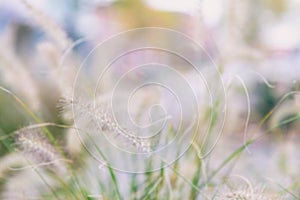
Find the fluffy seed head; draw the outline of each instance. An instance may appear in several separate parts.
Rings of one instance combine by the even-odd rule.
[[[99,131],[105,134],[112,134],[117,138],[121,140],[121,142],[129,143],[135,149],[147,153],[151,152],[150,148],[151,144],[149,140],[136,136],[134,132],[126,129],[126,128],[120,126],[120,124],[115,121],[112,113],[112,109],[106,104],[108,103],[103,102],[98,106],[96,108],[92,102],[85,101],[81,99],[79,100],[74,100],[70,98],[61,98],[59,102],[58,108],[60,109],[61,114],[65,116],[74,117],[69,114],[74,112],[76,116],[76,122],[80,124],[81,128],[88,132],[95,132],[99,133]]]
[[[53,171],[60,172],[58,173],[63,172],[66,170],[64,165],[62,161],[63,160],[56,148],[52,145],[44,135],[43,131],[40,129],[31,129],[25,128],[16,132],[16,148],[23,153],[24,156],[31,162],[39,166],[47,166],[47,168]]]

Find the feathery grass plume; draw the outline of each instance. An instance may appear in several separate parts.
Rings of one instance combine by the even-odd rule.
[[[72,92],[66,92],[65,91],[64,96],[60,97],[57,104],[57,107],[59,115],[60,116],[64,119],[68,121],[73,121],[74,119],[72,118],[74,118],[72,110],[72,106],[76,104],[73,99],[71,93]],[[67,91],[69,91],[68,89]]]
[[[39,109],[40,107],[39,89],[34,78],[30,72],[24,64],[18,58],[15,54],[11,48],[7,48],[11,45],[6,44],[6,41],[0,41],[0,72],[5,83],[13,90],[19,94],[25,99],[26,99],[31,108],[35,110]]]
[[[26,164],[26,160],[21,154],[17,153],[12,153],[10,154],[5,156],[1,158],[0,163],[0,179],[2,179],[6,178],[8,174],[7,175],[7,170],[12,167],[14,166],[18,166]]]
[[[88,100],[84,97],[86,95],[82,95],[78,97],[77,97],[73,95],[73,90],[75,89],[70,88],[64,89],[62,96],[58,99],[57,108],[60,116],[62,116],[65,120],[69,121],[73,121],[75,116],[73,115],[75,114],[81,118],[85,118],[87,113],[89,113],[91,109],[92,111],[93,102],[92,102]],[[80,116],[84,115],[83,116],[83,117]]]
[[[77,155],[83,150],[83,146],[81,141],[80,138],[79,138],[75,128],[71,128],[67,130],[66,135],[66,149],[70,155]]]
[[[61,49],[62,50],[66,49],[71,43],[68,38],[66,32],[64,31],[47,16],[42,12],[37,9],[26,0],[20,0],[23,5],[30,11],[38,24],[38,25],[42,27],[46,33],[50,35],[54,41]]]
[[[32,129],[28,128],[24,128],[16,131],[16,148],[23,153],[25,157],[27,157],[29,161],[34,163],[37,166],[46,166],[49,170],[53,171],[58,174],[62,174],[66,173],[66,167],[63,159],[57,150],[47,139],[44,135],[42,130],[39,128]]]
[[[45,60],[46,63],[50,65],[49,66],[56,68],[60,65],[60,56],[59,51],[55,45],[51,42],[45,41],[46,42],[42,42],[37,45],[38,52],[42,55]]]
[[[50,41],[44,41],[37,44],[37,59],[36,57],[37,62],[41,64],[47,71],[45,83],[51,83],[51,87],[55,87],[55,88],[60,95],[64,94],[67,88],[71,88],[74,82],[77,72],[78,68],[77,68],[80,62],[78,56],[73,52],[73,48],[75,48],[76,44],[72,46],[63,52],[61,50],[54,42]]]
[[[42,198],[44,193],[45,194],[51,194],[52,198],[50,199],[55,199],[51,193],[51,192],[47,186],[42,182],[40,177],[39,176],[35,171],[31,170],[23,170],[22,172],[16,173],[11,177],[8,178],[2,188],[3,190],[0,195],[0,199],[11,200],[40,199],[44,199],[46,198]],[[55,182],[48,176],[44,173],[40,172],[44,179],[50,184],[55,184]]]
[[[254,187],[252,185],[248,185],[246,186],[237,186],[237,188],[228,187],[228,188],[218,193],[217,198],[215,199],[220,200],[275,200],[280,198],[273,196],[272,196],[266,192],[264,187],[258,187],[260,186]]]
[[[120,136],[128,142],[135,148],[140,151],[149,153],[151,151],[150,147],[151,145],[149,140],[136,136],[134,132],[126,129],[127,128],[122,127],[114,120],[109,108],[103,108],[99,107],[93,111],[94,115],[92,120],[100,127],[101,131],[115,134],[115,138]]]
[[[124,141],[130,143],[132,147],[133,147],[137,150],[148,153],[152,150],[150,148],[151,144],[149,139],[145,139],[137,136],[135,136],[134,132],[130,131],[125,128],[120,126],[114,119],[112,114],[112,110],[106,102],[100,102],[100,106],[95,107],[94,102],[86,101],[82,99],[75,100],[67,97],[62,97],[59,101],[58,107],[61,113],[68,118],[70,118],[70,115],[74,113],[76,115],[74,120],[79,124],[80,128],[90,133],[94,132],[98,133],[100,131],[106,134],[113,134],[114,138],[123,140],[119,143],[122,144]]]
[[[233,191],[228,193],[222,194],[223,195],[219,198],[217,199],[223,200],[227,200],[225,199],[232,200],[270,200],[272,199],[265,196],[262,194],[252,194],[251,191],[247,190],[236,190],[238,191]]]

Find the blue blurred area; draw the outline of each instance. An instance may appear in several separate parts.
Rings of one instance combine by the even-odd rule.
[[[17,54],[21,55],[26,56],[30,55],[30,52],[34,52],[36,45],[47,38],[47,35],[45,34],[43,29],[35,24],[35,22],[30,12],[25,12],[23,7],[18,4],[18,6],[14,6],[14,3],[10,4],[11,3],[0,3],[0,34],[2,34],[9,29],[13,29],[12,33],[14,41],[14,47]],[[54,1],[46,1],[45,6],[45,14],[49,16],[54,19],[55,23],[59,24],[66,33],[71,40],[75,41],[83,37],[79,32],[76,26],[77,22],[78,15],[80,14],[80,9],[83,5],[83,2],[79,0],[72,0],[60,1],[56,0]],[[85,43],[75,47],[75,51],[76,51],[81,55],[85,55],[86,52],[90,51],[90,45]]]

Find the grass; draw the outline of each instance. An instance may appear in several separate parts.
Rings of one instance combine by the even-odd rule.
[[[299,92],[293,91],[286,94],[276,104],[272,101],[271,109],[262,110],[263,116],[259,122],[253,122],[250,118],[251,111],[250,92],[241,77],[236,76],[246,96],[248,110],[243,131],[244,141],[232,151],[225,149],[227,156],[223,157],[211,158],[217,160],[210,160],[216,146],[220,145],[219,140],[225,137],[218,129],[223,126],[222,121],[223,114],[222,107],[225,100],[218,93],[216,100],[212,106],[205,106],[200,121],[200,126],[209,125],[203,138],[193,137],[189,147],[185,153],[181,155],[182,151],[186,146],[180,143],[173,149],[168,150],[177,158],[173,163],[154,152],[141,152],[145,157],[144,173],[129,171],[125,172],[116,168],[115,163],[138,166],[139,159],[129,161],[121,158],[113,164],[109,162],[113,153],[106,155],[102,149],[107,147],[104,142],[99,140],[99,135],[113,132],[118,139],[131,149],[147,141],[144,137],[139,141],[137,136],[121,127],[108,115],[112,113],[99,113],[93,102],[75,102],[79,104],[74,107],[74,101],[69,101],[70,105],[65,108],[64,112],[73,112],[79,109],[82,114],[76,119],[66,119],[59,115],[55,121],[61,121],[61,124],[45,121],[41,114],[42,110],[33,110],[24,99],[10,89],[0,86],[0,91],[11,97],[28,115],[33,124],[23,127],[14,127],[15,131],[11,133],[7,133],[0,127],[1,152],[3,151],[2,159],[0,159],[0,175],[0,197],[7,200],[12,192],[8,187],[15,176],[23,174],[30,169],[35,173],[39,181],[33,179],[21,180],[24,186],[25,198],[30,198],[31,192],[43,199],[89,199],[116,199],[121,200],[130,199],[135,200],[140,199],[144,200],[157,199],[227,199],[227,197],[234,199],[233,195],[237,195],[236,199],[253,199],[257,196],[261,199],[281,199],[284,195],[291,199],[300,199],[299,182],[300,174],[296,174],[297,177],[285,177],[296,181],[286,185],[276,182],[276,189],[270,187],[271,192],[253,190],[252,186],[261,183],[250,173],[245,175],[244,181],[250,186],[245,189],[238,186],[227,193],[221,190],[226,187],[226,182],[234,173],[234,167],[241,162],[241,158],[249,146],[259,144],[263,138],[268,137],[277,129],[286,125],[298,122],[300,114],[291,115],[272,126],[268,126],[268,120],[276,110],[286,100]],[[49,162],[38,161],[29,157],[45,156],[45,149],[38,148],[39,137],[36,141],[28,141],[31,146],[30,151],[20,152],[16,146],[16,133],[28,131],[40,130],[47,140],[62,159],[58,161],[52,156]],[[31,10],[41,25],[54,39],[54,43],[58,43],[59,49],[63,48],[70,42],[63,30],[54,24],[42,13],[36,11],[34,7],[24,1],[25,5]],[[81,144],[73,144],[80,146],[80,152],[75,153],[70,151],[66,145],[70,139],[64,135],[69,130],[76,130]],[[159,130],[160,137],[164,136],[167,144],[175,134],[180,134],[191,127],[186,127],[182,130],[176,130],[176,126],[168,124],[168,130]],[[26,164],[17,159],[7,162],[3,159],[16,154],[22,154],[26,160]],[[66,171],[60,173],[53,165],[66,166]],[[192,132],[203,135],[204,129],[198,127]],[[32,186],[39,189],[38,195],[30,189],[26,190],[27,186]],[[250,123],[254,124],[257,129],[248,131]],[[219,71],[224,70],[221,59],[218,65]],[[226,89],[227,93],[234,85],[231,81]],[[17,169],[7,175],[5,175],[6,170]],[[248,179],[253,179],[254,184],[248,184]],[[157,171],[152,171],[157,165],[161,167]],[[104,117],[104,124],[98,124]],[[78,127],[74,122],[84,124]],[[90,148],[98,154],[91,154]],[[208,162],[213,162],[214,166],[210,166]],[[158,143],[153,144],[154,150]],[[272,88],[266,83],[268,89]],[[106,137],[100,137],[104,141]],[[252,194],[254,191],[260,194]],[[15,190],[20,189],[16,186]]]
[[[172,166],[163,167],[157,172],[148,172],[144,174],[128,174],[129,180],[129,193],[130,199],[171,199],[178,199],[187,197],[190,199],[209,199],[206,189],[214,185],[214,179],[231,163],[238,162],[238,159],[248,146],[254,143],[267,134],[271,134],[274,129],[299,120],[300,115],[298,114],[283,120],[274,126],[267,129],[264,133],[257,137],[247,141],[233,152],[226,158],[214,169],[204,173],[203,163],[205,159],[202,155],[203,149],[194,141],[191,148],[188,150],[186,158],[178,159]],[[91,195],[88,186],[81,182],[82,174],[77,170],[77,166],[73,166],[69,163],[68,168],[70,178],[59,177],[55,173],[41,172],[34,167],[32,168],[40,178],[42,182],[51,192],[50,194],[42,192],[41,195],[46,199],[75,199],[98,199],[97,195]],[[104,166],[108,171],[109,176],[102,180],[100,173],[95,175],[100,188],[101,198],[106,199],[127,199],[122,193],[120,187],[123,183],[118,177],[120,172],[114,170],[108,162],[106,157],[98,146],[94,141],[92,137],[88,136],[106,164]],[[26,129],[37,129],[41,128],[51,143],[65,159],[69,159],[68,154],[60,144],[55,139],[53,135],[46,126],[54,126],[59,128],[68,129],[73,127],[52,123],[43,123],[41,119],[16,95],[7,89],[0,87],[1,90],[14,98],[37,123],[36,125],[31,125]],[[185,165],[186,159],[192,155],[195,158],[187,164],[193,165],[196,169],[191,177],[187,177],[180,172],[181,165]],[[5,137],[0,140],[10,153],[14,151],[14,146]],[[288,194],[295,199],[299,199],[295,193],[283,186],[279,185],[284,194]],[[58,184],[54,186],[47,182],[45,175],[47,178],[51,177],[58,181]],[[213,120],[211,123],[213,127],[218,119],[217,114],[214,110]],[[172,180],[166,179],[166,171],[171,171]],[[169,129],[168,137],[172,136],[173,128]],[[267,117],[271,117],[271,113],[261,120],[266,121]],[[147,166],[151,169],[151,159]],[[209,132],[213,132],[213,128],[209,128]],[[2,137],[6,135],[1,130]],[[144,176],[144,182],[139,178]],[[82,163],[86,159],[80,158]],[[212,197],[218,198],[214,194]],[[180,196],[176,193],[182,193]],[[14,134],[10,137],[14,138]],[[274,110],[269,111],[274,113]],[[82,170],[84,170],[84,164]]]

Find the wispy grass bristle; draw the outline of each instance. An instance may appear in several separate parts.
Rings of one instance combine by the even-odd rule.
[[[66,173],[66,167],[63,159],[60,154],[57,150],[48,140],[41,129],[30,129],[24,128],[16,132],[16,142],[15,144],[17,149],[22,152],[25,157],[31,162],[38,166],[44,166],[53,171],[60,173]]]
[[[120,126],[113,117],[112,113],[112,109],[108,108],[110,107],[104,103],[99,106],[95,107],[93,102],[86,102],[79,100],[75,100],[71,98],[66,97],[62,97],[59,101],[58,107],[60,114],[64,116],[69,119],[73,118],[75,113],[77,119],[73,119],[71,120],[83,121],[87,121],[84,125],[87,129],[91,129],[91,127],[106,134],[114,134],[115,138],[119,138],[122,143],[122,140],[129,143],[136,149],[145,153],[151,153],[151,145],[150,140],[136,136],[134,132],[126,129],[126,128]]]
[[[62,50],[66,49],[71,43],[68,38],[66,32],[64,31],[55,23],[45,14],[39,10],[34,7],[31,3],[26,0],[21,0],[26,9],[30,11],[35,20],[38,24],[40,26],[44,29],[44,30],[54,41]]]

